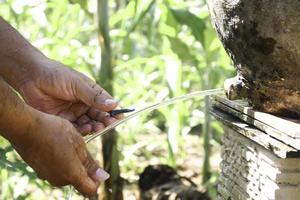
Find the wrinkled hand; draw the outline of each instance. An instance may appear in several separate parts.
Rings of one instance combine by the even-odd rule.
[[[39,67],[35,67],[36,70],[32,71],[27,77],[19,86],[19,91],[27,103],[33,107],[43,112],[44,112],[62,117],[72,122],[79,132],[84,135],[90,132],[98,131],[116,121],[116,118],[110,117],[107,112],[117,107],[117,101],[112,98],[108,93],[88,77],[67,67],[60,63],[49,59],[44,59],[34,63]]]
[[[101,169],[86,150],[84,141],[82,137],[73,126],[70,122],[62,118],[36,111],[39,115],[35,118],[35,122],[31,127],[27,129],[25,134],[10,141],[14,147],[24,160],[28,164],[33,168],[40,178],[48,181],[55,186],[62,186],[70,184],[74,186],[78,191],[87,196],[92,196],[96,194],[100,182],[105,180],[110,176]]]

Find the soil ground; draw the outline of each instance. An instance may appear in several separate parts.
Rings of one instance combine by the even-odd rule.
[[[203,147],[203,143],[200,137],[196,135],[186,135],[184,142],[184,156],[179,156],[177,159],[178,166],[177,171],[180,176],[183,176],[191,180],[196,183],[200,191],[205,191],[205,189],[202,185],[202,177],[201,172],[203,161],[204,152]],[[149,149],[141,148],[137,149],[133,156],[137,156],[136,161],[134,168],[141,169],[136,171],[134,170],[129,170],[126,172],[122,172],[122,176],[125,180],[124,189],[124,199],[129,200],[139,200],[139,190],[137,184],[139,171],[145,167],[150,164],[166,164],[163,159],[158,158],[165,158],[168,154],[167,149],[161,145],[157,145],[152,147],[151,152],[152,156],[149,156],[149,160],[145,159],[143,155],[145,151],[149,151]],[[219,167],[220,159],[219,144],[213,145],[211,160],[211,168],[213,172],[219,172]],[[165,134],[157,134],[153,135],[145,134],[139,136],[138,141],[152,141],[154,137],[156,141],[166,141]]]

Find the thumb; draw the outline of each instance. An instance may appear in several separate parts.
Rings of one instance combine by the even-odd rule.
[[[97,183],[102,182],[109,178],[109,174],[100,168],[96,161],[93,159],[90,153],[86,148],[85,143],[82,137],[79,133],[75,132],[76,134],[73,135],[73,140],[76,141],[77,146],[76,151],[78,157],[80,161],[83,166],[85,173],[93,180]]]
[[[112,96],[108,94],[109,93],[99,86],[100,85],[95,84],[92,86],[84,82],[80,81],[81,82],[77,82],[75,92],[76,99],[77,98],[89,106],[98,109],[102,111],[108,111],[112,110],[117,107],[118,103],[118,101],[112,98]]]
[[[76,179],[73,183],[74,187],[81,193],[86,196],[90,197],[96,194],[100,182],[102,182],[109,178],[109,174],[104,171],[105,170],[100,169],[98,165],[93,159],[90,154],[90,153],[87,152],[86,157],[85,159],[81,161],[83,165],[81,170],[79,171],[81,172],[76,175]]]
[[[78,174],[76,181],[71,184],[76,188],[77,192],[78,191],[84,195],[89,197],[94,196],[97,192],[97,191],[99,184],[94,182],[88,175],[84,169],[80,174],[80,177]]]
[[[87,152],[87,158],[85,162],[84,161],[84,165],[86,168],[87,172],[89,176],[90,177],[96,182],[103,182],[109,178],[110,176],[107,172],[100,168],[99,167],[99,166],[94,160],[91,156],[89,152]]]

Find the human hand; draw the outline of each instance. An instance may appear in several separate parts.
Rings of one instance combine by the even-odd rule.
[[[37,173],[40,178],[48,180],[52,185],[59,186],[71,184],[79,191],[84,194],[90,196],[96,193],[97,188],[99,181],[103,181],[108,178],[108,174],[98,168],[98,166],[85,148],[85,144],[83,139],[74,127],[75,126],[81,133],[86,133],[92,131],[96,131],[111,123],[117,119],[106,116],[106,112],[115,108],[117,104],[108,93],[104,91],[85,76],[68,68],[57,62],[48,59],[28,42],[15,30],[0,17],[0,47],[0,58],[1,62],[0,73],[0,106],[0,132],[2,136],[9,140],[21,156]],[[8,84],[17,90],[23,97],[28,104],[36,108],[34,109],[23,102],[16,96]],[[74,126],[69,122],[70,120]]]
[[[79,132],[84,135],[90,132],[95,132],[104,128],[114,122],[122,116],[120,115],[115,118],[109,116],[107,112],[116,108],[118,104],[106,91],[85,75],[71,69],[58,62],[48,59],[42,58],[44,59],[35,60],[33,70],[29,71],[25,79],[19,84],[17,89],[21,94],[27,103],[40,111],[59,116],[72,122]]]
[[[106,172],[102,170],[92,158],[86,149],[84,141],[81,135],[76,130],[69,121],[58,117],[40,112],[36,110],[37,115],[32,115],[35,119],[33,124],[26,130],[26,134],[18,135],[18,137],[10,138],[10,141],[14,147],[27,164],[31,166],[37,174],[39,178],[46,180],[54,186],[62,186],[72,184],[81,194],[88,196],[92,196],[96,194],[100,181],[105,181],[109,176]]]

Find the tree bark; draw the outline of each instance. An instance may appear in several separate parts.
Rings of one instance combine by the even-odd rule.
[[[248,99],[258,109],[268,112],[289,116],[300,117],[300,35],[300,1],[290,0],[234,0],[209,0],[208,3],[212,21],[225,48],[232,59],[238,72],[237,83],[229,84],[228,89],[229,94],[235,89],[239,96]]]

